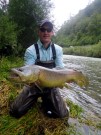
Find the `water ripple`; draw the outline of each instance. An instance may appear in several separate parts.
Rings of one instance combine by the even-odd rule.
[[[65,98],[69,98],[70,99],[76,103],[80,105],[87,111],[88,111],[101,118],[101,59],[88,57],[74,56],[68,55],[64,55],[64,60],[65,66],[66,68],[70,68],[78,70],[83,72],[84,74],[88,76],[90,84],[87,90],[87,91],[82,90],[82,89],[77,86],[76,86],[73,84],[71,84],[71,89],[67,90],[65,88],[63,92],[65,97]]]

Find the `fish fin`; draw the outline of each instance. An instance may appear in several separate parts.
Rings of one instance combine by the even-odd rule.
[[[82,88],[85,87],[87,87],[89,84],[89,78],[88,80],[87,76],[85,76],[82,72],[78,71],[74,71],[76,72],[72,72],[71,75],[72,75],[70,79],[69,81],[68,79],[68,83],[72,82],[75,83]]]

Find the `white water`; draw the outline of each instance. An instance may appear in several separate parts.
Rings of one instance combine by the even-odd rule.
[[[75,103],[76,103],[82,107],[85,111],[85,116],[88,115],[88,117],[94,120],[95,118],[95,122],[98,121],[100,121],[101,123],[101,59],[99,58],[84,57],[80,56],[64,55],[64,60],[65,66],[66,68],[75,69],[83,72],[89,79],[89,88],[88,86],[87,90],[82,89],[78,86],[75,84],[70,84],[70,89],[68,89],[64,88],[62,92],[62,93],[66,100],[66,98],[67,98],[71,100]],[[101,135],[101,131],[100,130],[98,134],[95,135],[100,135]],[[96,134],[92,133],[92,135],[94,134],[94,135]]]

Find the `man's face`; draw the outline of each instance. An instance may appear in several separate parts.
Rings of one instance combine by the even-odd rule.
[[[47,25],[42,26],[39,30],[39,34],[38,32],[40,40],[44,43],[50,43],[51,39],[52,35],[53,37],[53,32],[52,28]]]

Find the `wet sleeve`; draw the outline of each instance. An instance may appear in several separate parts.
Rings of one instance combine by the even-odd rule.
[[[35,64],[35,60],[36,60],[35,56],[35,52],[29,49],[26,49],[24,57],[24,65],[30,65]]]
[[[56,57],[55,64],[56,62],[56,67],[63,68],[64,68],[63,57],[63,51],[61,47],[58,47],[56,50]]]

